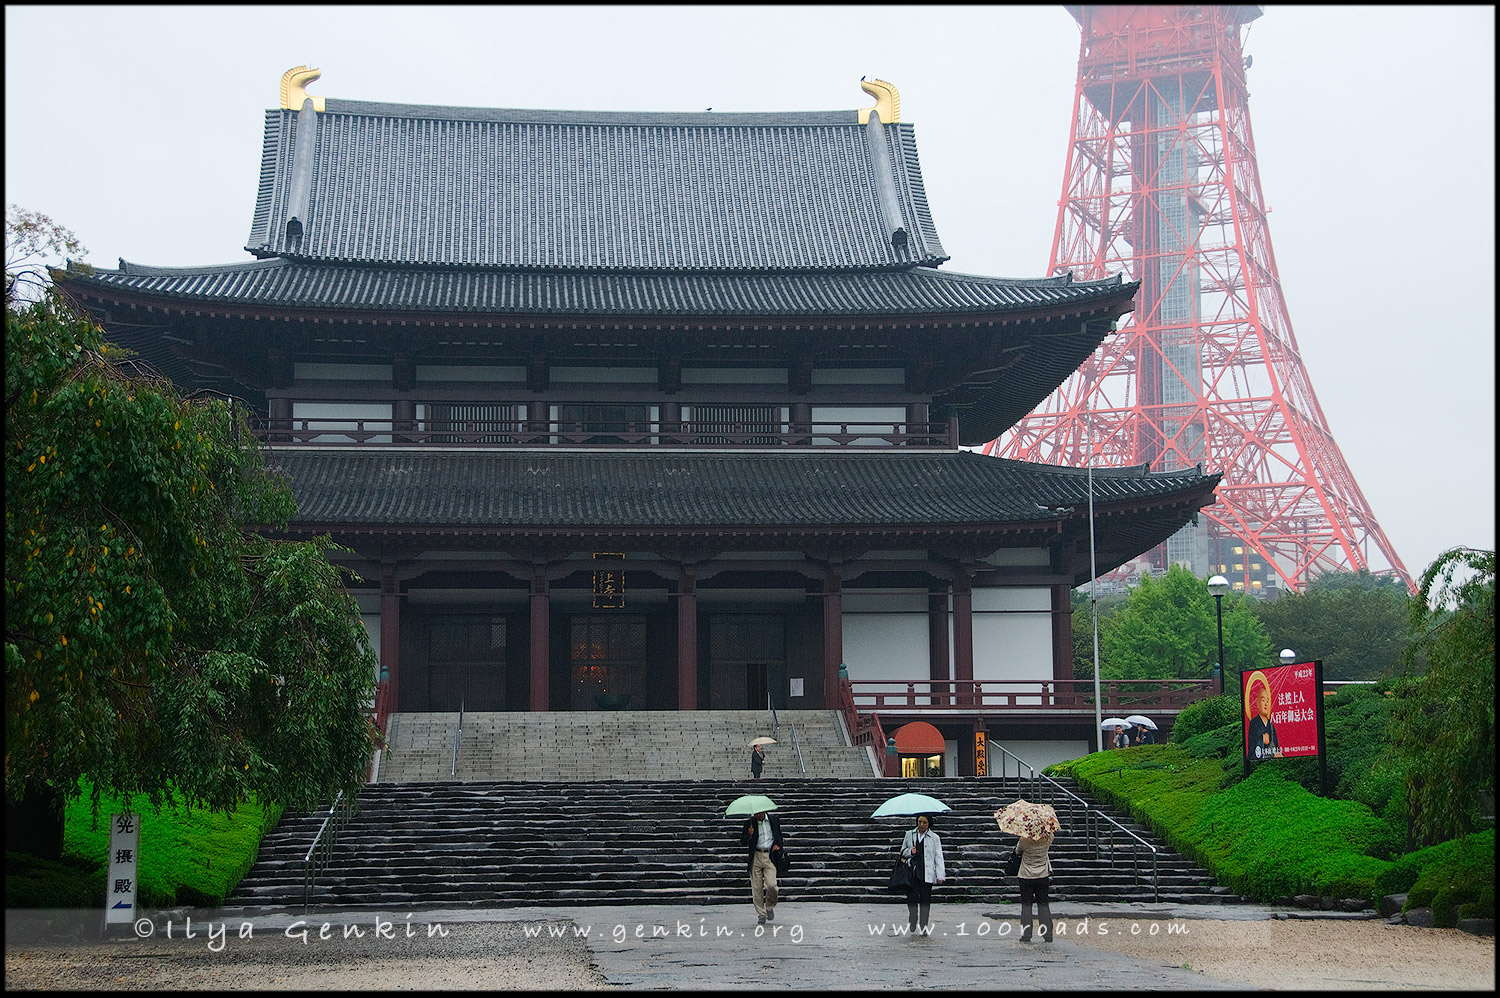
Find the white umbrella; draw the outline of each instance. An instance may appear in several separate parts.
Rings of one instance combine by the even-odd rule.
[[[1101,723],[1101,727],[1108,728],[1122,728],[1130,726],[1131,722],[1124,719],[1110,717],[1103,719]]]
[[[776,739],[766,736],[762,736],[753,739],[748,743],[748,747],[753,747],[773,744],[777,743]]]
[[[1127,717],[1126,719],[1129,723],[1147,728],[1151,730],[1157,730],[1157,725],[1149,718],[1143,715],[1135,714]]]

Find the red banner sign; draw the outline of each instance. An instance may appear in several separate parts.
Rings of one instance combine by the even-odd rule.
[[[1317,756],[1319,752],[1319,713],[1321,709],[1318,670],[1314,661],[1267,668],[1243,673],[1241,677],[1244,707],[1244,753],[1246,759],[1255,762],[1270,758]]]

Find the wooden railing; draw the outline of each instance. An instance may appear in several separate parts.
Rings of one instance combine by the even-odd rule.
[[[491,420],[456,421],[328,418],[271,420],[255,417],[250,426],[259,438],[270,444],[318,446],[378,445],[412,447],[521,448],[542,447],[638,447],[659,446],[730,449],[789,446],[892,447],[953,450],[958,446],[956,418],[945,423],[871,422],[782,422],[773,426],[702,421],[595,424],[571,421]]]
[[[878,763],[884,776],[892,776],[886,756],[887,741],[878,713],[870,713],[867,719],[862,717],[856,708],[850,680],[842,676],[839,681],[840,689],[840,705],[850,734],[851,744],[855,746],[872,746],[877,756]]]
[[[1095,699],[1092,679],[1043,679],[963,681],[951,680],[846,680],[850,707],[856,716],[875,712],[922,713],[941,714],[1014,711],[1065,713],[1093,712]],[[1214,694],[1213,681],[1209,679],[1105,680],[1100,683],[1100,710],[1109,715],[1172,713]]]

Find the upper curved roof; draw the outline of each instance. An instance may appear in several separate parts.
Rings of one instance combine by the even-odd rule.
[[[201,305],[513,315],[545,314],[757,317],[783,315],[997,315],[1031,310],[1122,311],[1136,289],[1118,276],[1077,282],[1068,275],[1031,279],[996,278],[923,268],[898,271],[743,273],[602,273],[333,265],[276,259],[218,266],[148,267],[121,261],[119,270],[75,269],[53,275],[79,293],[107,300],[159,296],[178,309]]]
[[[745,271],[898,268],[936,265],[946,259],[929,211],[910,123],[859,125],[857,112],[683,114],[448,108],[329,99],[323,111],[267,110],[260,189],[247,249],[257,255],[335,262],[585,270]]]

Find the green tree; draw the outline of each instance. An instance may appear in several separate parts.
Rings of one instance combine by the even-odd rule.
[[[1494,788],[1495,644],[1495,552],[1457,548],[1445,552],[1426,569],[1410,606],[1411,643],[1405,656],[1409,675],[1395,686],[1396,703],[1387,733],[1391,755],[1402,773],[1412,838],[1429,844],[1466,834],[1478,828],[1481,795],[1488,795],[1492,809]],[[1412,675],[1417,657],[1426,657],[1426,675]]]
[[[45,294],[51,283],[44,272],[47,259],[63,253],[83,255],[86,251],[75,233],[41,213],[24,209],[14,204],[6,204],[6,263],[5,274],[7,303],[25,303],[37,300]]]
[[[1094,666],[1093,621],[1088,587],[1084,586],[1071,592],[1071,627],[1073,658],[1073,677],[1077,679],[1092,679]],[[1127,597],[1121,594],[1110,594],[1098,597],[1098,611],[1101,635],[1101,661],[1102,657],[1102,634],[1105,621],[1110,614],[1123,605]]]
[[[1327,573],[1313,580],[1301,593],[1288,593],[1275,600],[1257,601],[1253,608],[1267,631],[1273,648],[1291,647],[1304,659],[1322,659],[1326,680],[1374,680],[1395,672],[1409,643],[1406,636],[1409,594],[1401,580],[1379,577],[1364,571]]]
[[[9,839],[14,806],[38,805],[49,818],[47,831],[28,851],[54,856],[60,848],[60,804],[91,785],[96,805],[102,793],[140,794],[159,807],[173,788],[191,805],[226,810],[256,794],[265,802],[308,808],[361,780],[369,758],[371,727],[367,717],[376,661],[341,573],[327,558],[330,541],[292,542],[269,539],[261,530],[283,526],[295,509],[289,487],[265,470],[258,446],[235,406],[219,398],[182,398],[167,384],[124,374],[98,325],[51,294],[31,303],[6,298],[6,785]]]
[[[1107,617],[1101,617],[1101,676],[1114,679],[1157,678],[1210,678],[1218,653],[1216,605],[1205,584],[1184,567],[1173,565],[1160,579],[1144,575],[1125,603]],[[1260,623],[1243,596],[1232,593],[1223,597],[1223,623],[1226,690],[1232,688],[1241,669],[1272,663],[1271,645]]]

